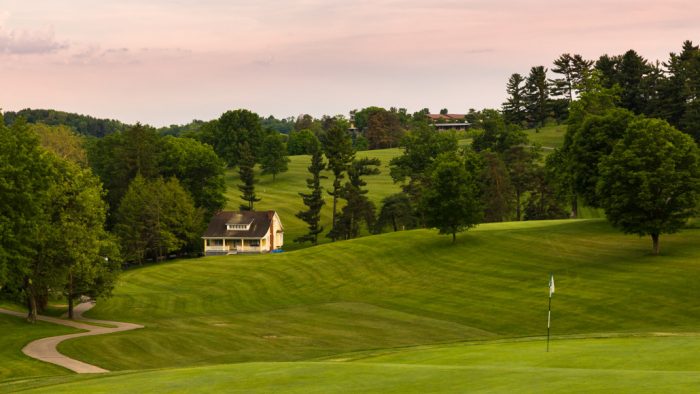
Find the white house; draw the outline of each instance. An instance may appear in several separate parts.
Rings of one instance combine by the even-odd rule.
[[[238,212],[228,211],[223,211],[218,213],[212,218],[206,231],[202,237],[204,241],[204,251],[206,256],[245,253],[265,253],[281,248],[283,244],[283,227],[279,217],[275,211],[265,211],[261,212],[251,211],[242,211]]]

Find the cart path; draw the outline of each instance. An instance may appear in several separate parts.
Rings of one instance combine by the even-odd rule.
[[[79,361],[66,356],[58,352],[57,347],[60,342],[77,337],[100,335],[143,328],[143,326],[138,324],[99,320],[83,318],[82,314],[94,306],[94,302],[86,302],[77,305],[74,309],[75,321],[68,320],[39,315],[37,320],[58,324],[84,330],[85,332],[44,338],[33,341],[28,344],[22,349],[23,353],[30,357],[46,362],[58,365],[78,373],[103,373],[109,371],[100,367]],[[12,311],[0,308],[0,313],[26,318],[26,313]],[[109,325],[114,327],[103,327],[82,323],[80,321]]]

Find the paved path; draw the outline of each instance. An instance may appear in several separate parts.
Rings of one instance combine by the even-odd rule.
[[[46,362],[55,364],[73,371],[77,373],[100,373],[109,372],[108,370],[70,358],[58,352],[57,348],[58,344],[65,340],[78,337],[99,335],[142,328],[144,327],[137,324],[109,321],[98,320],[83,318],[82,314],[94,306],[94,302],[88,302],[77,305],[74,309],[74,321],[38,315],[37,319],[39,320],[85,330],[85,332],[44,338],[33,341],[28,344],[22,349],[23,353],[30,357]],[[0,308],[0,313],[26,318],[26,313],[12,311]],[[110,325],[114,327],[101,327],[83,323],[79,321]]]

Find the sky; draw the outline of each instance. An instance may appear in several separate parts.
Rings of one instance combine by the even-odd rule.
[[[511,0],[269,0],[116,0],[0,0],[0,108],[6,111],[27,108],[51,108],[134,123],[138,121],[156,126],[187,123],[193,119],[210,120],[231,109],[246,108],[265,116],[287,117],[307,113],[316,116],[342,114],[368,106],[403,107],[412,112],[427,107],[434,113],[445,107],[453,113],[465,113],[467,109],[498,108],[506,97],[505,84],[511,73],[527,74],[531,66],[549,66],[562,53],[577,53],[594,60],[603,54],[618,55],[632,48],[647,59],[665,61],[671,51],[678,52],[684,40],[700,43],[700,0],[523,1]]]

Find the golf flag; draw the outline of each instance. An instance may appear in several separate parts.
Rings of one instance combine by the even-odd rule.
[[[549,289],[549,294],[550,298],[555,291],[555,287],[553,275],[554,274],[550,274]]]

